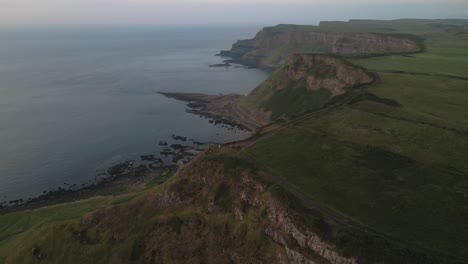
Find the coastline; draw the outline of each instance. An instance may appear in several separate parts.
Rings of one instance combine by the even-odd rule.
[[[80,184],[69,184],[43,191],[41,195],[10,200],[0,200],[0,215],[21,211],[30,210],[77,201],[100,196],[115,196],[125,194],[127,189],[138,189],[143,190],[163,183],[175,175],[183,166],[196,157],[212,144],[221,144],[217,142],[204,142],[177,135],[171,135],[173,144],[163,141],[159,141],[159,146],[164,148],[158,153],[152,153],[140,156],[134,159],[123,161],[110,167],[103,173],[96,172],[95,180]],[[180,101],[188,102],[186,112],[192,114],[209,119],[209,123],[223,127],[229,130],[237,129],[250,132],[242,141],[251,137],[252,133],[266,123],[251,118],[237,108],[237,102],[245,96],[237,94],[217,95],[212,95],[197,93],[174,93],[156,92],[162,96]],[[228,141],[222,144],[232,144],[238,141]],[[231,65],[225,60],[223,66]],[[222,67],[218,65],[211,65],[208,67]],[[242,65],[237,67],[254,68]],[[182,144],[175,144],[178,140]]]
[[[96,181],[90,184],[72,185],[68,185],[68,188],[60,187],[54,189],[43,191],[42,195],[35,197],[6,201],[0,203],[0,215],[13,212],[29,210],[76,201],[99,196],[114,196],[123,194],[132,189],[139,189],[143,190],[150,187],[161,184],[175,175],[177,171],[200,153],[207,147],[215,142],[202,142],[181,136],[171,135],[174,142],[180,141],[180,143],[169,144],[167,141],[160,141],[159,145],[163,147],[163,150],[156,154],[152,154],[142,155],[135,159],[123,161],[108,168],[105,173],[99,173],[96,177]]]
[[[137,188],[142,189],[163,183],[177,173],[177,171],[212,144],[221,144],[216,142],[202,142],[181,136],[170,135],[174,141],[181,141],[181,144],[171,144],[165,141],[160,141],[159,146],[164,148],[158,153],[151,153],[123,161],[108,168],[103,172],[97,172],[93,180],[79,184],[71,184],[65,183],[61,186],[44,190],[39,196],[23,197],[10,200],[6,199],[0,201],[0,216],[13,212],[29,210],[77,201],[93,197],[124,194],[126,189]],[[237,106],[238,101],[246,96],[238,94],[214,95],[195,93],[174,93],[156,92],[165,97],[181,101],[188,102],[186,112],[192,114],[209,119],[209,123],[227,128],[229,130],[238,129],[251,132],[246,137],[239,141],[246,140],[252,136],[252,132],[265,125],[266,123],[255,119],[242,112]],[[229,57],[221,63],[208,65],[209,68],[226,67],[251,69],[258,67],[246,64],[240,60],[236,60],[230,56],[216,55],[214,56]],[[222,143],[225,144],[235,144],[237,140]],[[186,141],[191,141],[191,146],[185,144]]]
[[[173,101],[155,94],[155,90],[164,89],[171,91],[194,91],[202,87],[203,92],[216,94],[237,92],[244,93],[266,78],[266,74],[259,70],[248,70],[233,64],[228,70],[221,68],[209,68],[213,64],[221,64],[224,59],[214,56],[221,48],[229,45],[237,39],[251,36],[258,29],[251,27],[234,27],[228,31],[201,26],[193,28],[171,28],[159,27],[151,34],[138,30],[120,32],[112,30],[102,35],[104,28],[85,27],[71,33],[65,26],[56,31],[44,31],[43,44],[35,45],[36,35],[31,31],[22,33],[16,29],[11,31],[11,36],[1,45],[0,50],[6,51],[17,64],[4,63],[6,74],[1,78],[7,85],[0,101],[3,115],[1,137],[2,149],[0,187],[0,203],[40,196],[45,191],[61,187],[67,190],[75,183],[74,189],[80,188],[82,183],[91,184],[99,174],[117,162],[135,158],[139,155],[157,152],[161,149],[157,144],[159,140],[173,141],[168,136],[174,133],[202,141],[223,142],[245,138],[246,131],[224,129],[221,124],[215,126],[206,119],[186,113],[182,103]],[[41,60],[41,74],[32,74],[30,60]],[[67,67],[60,67],[57,63],[63,55],[67,55]],[[48,53],[40,52],[41,48],[50,45],[57,46],[57,50],[52,50]],[[128,52],[121,52],[123,46],[115,45],[115,37],[119,37]],[[87,38],[90,29],[96,33],[96,38]],[[24,46],[18,47],[7,43],[24,42]],[[100,56],[116,52],[119,56]],[[17,52],[24,49],[32,52]]]
[[[237,94],[218,95],[214,95],[195,93],[177,93],[157,92],[166,97],[181,101],[187,102],[187,107],[186,112],[212,119],[210,123],[221,124],[247,130],[252,132],[268,123],[264,120],[255,117],[255,115],[249,115],[240,110],[237,105],[240,100],[246,96]]]

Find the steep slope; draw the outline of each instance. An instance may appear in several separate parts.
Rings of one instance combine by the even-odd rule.
[[[284,63],[290,54],[295,53],[311,53],[330,54],[353,55],[382,55],[421,52],[424,48],[420,39],[416,37],[407,35],[389,34],[362,32],[330,32],[322,31],[320,27],[285,25],[278,25],[277,27],[265,28],[258,33],[253,39],[237,41],[229,52],[224,51],[223,55],[228,55],[240,61],[245,64],[269,68],[274,68]]]
[[[318,109],[326,104],[334,97],[345,94],[346,92],[363,85],[373,83],[374,77],[363,69],[353,65],[338,57],[312,54],[293,54],[288,59],[285,65],[281,67],[267,80],[251,92],[248,96],[241,99],[238,104],[239,108],[243,111],[248,114],[253,111],[258,112],[264,112],[268,115],[270,120],[274,120],[280,117],[291,117],[309,111]]]

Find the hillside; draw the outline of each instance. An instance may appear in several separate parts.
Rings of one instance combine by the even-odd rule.
[[[466,115],[468,100],[468,20],[402,20],[390,21],[354,20],[349,22],[324,22],[320,27],[280,25],[274,30],[285,31],[306,31],[351,32],[405,36],[409,39],[424,39],[424,52],[381,56],[345,56],[288,52],[285,64],[277,68],[271,77],[247,96],[209,96],[197,94],[167,94],[172,97],[188,101],[196,109],[215,115],[223,108],[220,118],[232,116],[233,108],[238,122],[252,111],[263,118],[260,123],[248,120],[256,128],[250,139],[208,148],[166,182],[112,196],[104,196],[62,205],[0,215],[0,262],[7,263],[187,263],[468,263],[468,122]]]
[[[287,62],[274,73],[268,79],[255,89],[247,96],[241,99],[238,104],[240,109],[248,114],[252,111],[259,111],[267,113],[271,121],[281,117],[288,118],[310,111],[316,110],[328,103],[335,97],[339,96],[365,85],[370,84],[374,81],[374,77],[363,69],[352,64],[338,57],[309,54],[293,54],[288,58]]]

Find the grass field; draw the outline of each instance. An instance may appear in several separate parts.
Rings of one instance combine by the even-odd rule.
[[[5,263],[7,256],[11,255],[14,252],[20,251],[26,237],[29,241],[33,237],[37,238],[35,234],[40,230],[55,223],[64,223],[80,217],[89,212],[111,205],[118,200],[116,198],[104,197],[100,197],[78,202],[30,211],[18,212],[0,216],[0,262]]]
[[[45,207],[37,209],[21,211],[0,215],[0,263],[10,263],[5,260],[13,258],[17,261],[21,258],[21,263],[35,262],[30,252],[33,247],[38,247],[43,239],[52,240],[56,240],[62,244],[61,251],[73,246],[73,237],[61,236],[67,232],[63,227],[75,223],[86,214],[100,209],[118,206],[125,206],[136,198],[143,197],[149,193],[160,189],[159,185],[169,180],[172,176],[164,176],[144,186],[123,186],[118,195],[98,196],[73,202]],[[107,263],[105,253],[102,258],[103,263]],[[77,246],[77,251],[85,249]],[[91,256],[95,253],[91,252]]]
[[[424,155],[424,151],[414,146],[405,149],[406,142],[395,145],[395,139],[389,140],[389,136],[383,135],[371,136],[378,131],[363,131],[367,138],[356,135],[337,136],[329,134],[327,130],[319,132],[315,131],[315,127],[306,127],[301,126],[288,129],[265,139],[253,146],[248,153],[316,200],[341,212],[366,225],[422,247],[429,248],[467,257],[465,247],[468,242],[468,232],[464,232],[468,215],[468,180],[465,176],[467,170],[461,171],[460,166],[453,168],[448,164],[423,161],[433,157],[426,156],[416,160],[417,155]],[[465,148],[465,153],[458,153],[466,160],[468,153]],[[361,128],[356,128],[359,134]]]

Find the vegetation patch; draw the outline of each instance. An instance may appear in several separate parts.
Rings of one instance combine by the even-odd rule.
[[[348,103],[352,105],[364,100],[367,100],[383,104],[388,106],[397,107],[401,107],[402,105],[395,100],[390,99],[386,98],[382,98],[377,96],[377,95],[367,92],[360,94],[354,98]]]
[[[289,118],[296,116],[308,111],[318,109],[327,103],[331,96],[330,90],[325,89],[321,89],[317,91],[309,91],[303,86],[293,88],[283,89],[274,93],[271,97],[269,101],[264,104],[265,111],[272,111],[271,119],[274,120],[282,116],[285,116]]]
[[[225,211],[231,211],[232,205],[232,200],[229,186],[226,183],[222,182],[218,187],[215,194],[214,200],[217,205]]]
[[[328,131],[327,135],[311,132],[303,128],[292,128],[283,130],[258,142],[247,151],[250,155],[311,197],[313,201],[325,205],[384,233],[413,244],[415,248],[429,248],[435,250],[444,250],[450,254],[464,254],[462,244],[468,243],[468,233],[459,231],[464,229],[467,217],[466,197],[461,194],[456,194],[457,186],[467,180],[463,176],[442,166],[419,161],[385,149],[357,144],[349,141],[336,140]],[[455,241],[447,237],[458,237]]]

